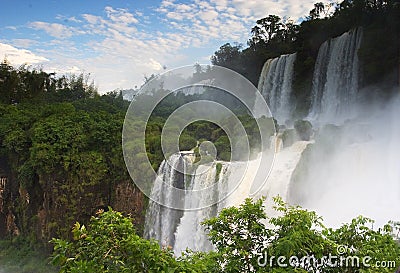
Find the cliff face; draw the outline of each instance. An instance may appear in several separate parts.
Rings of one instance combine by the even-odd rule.
[[[87,86],[80,82],[76,83],[72,82],[63,87],[62,83],[43,73],[54,85],[52,91],[45,88],[40,96],[35,93],[36,88],[24,80],[39,75],[32,72],[17,70],[3,63],[0,67],[0,93],[10,89],[11,79],[9,75],[16,75],[17,83],[25,88],[24,96],[19,103],[8,103],[0,102],[0,238],[12,237],[18,235],[47,244],[52,237],[65,238],[71,237],[71,228],[76,221],[85,225],[98,209],[106,209],[110,207],[133,217],[137,227],[141,227],[143,220],[143,195],[132,183],[124,162],[121,143],[124,118],[128,103],[112,95],[99,95],[87,90]]]
[[[110,183],[88,185],[78,183],[69,177],[62,177],[55,175],[47,175],[37,176],[33,182],[27,187],[21,184],[13,173],[12,169],[5,165],[3,159],[0,169],[0,238],[19,235],[30,236],[44,243],[56,236],[69,237],[72,225],[77,221],[86,223],[98,209],[105,209],[109,206],[133,218],[135,226],[140,227],[143,223],[143,216],[144,198],[140,190],[136,188],[130,180],[123,180]]]
[[[4,236],[9,235],[17,235],[20,233],[18,227],[16,226],[15,213],[13,212],[12,205],[15,193],[12,188],[12,184],[10,183],[11,179],[10,173],[7,173],[0,165],[0,238],[6,237]]]
[[[132,217],[135,225],[137,229],[141,230],[144,224],[144,217],[145,201],[143,193],[135,186],[133,185],[131,181],[123,181],[117,184],[113,189],[113,193],[114,195],[112,199],[111,206],[114,210],[122,212]]]

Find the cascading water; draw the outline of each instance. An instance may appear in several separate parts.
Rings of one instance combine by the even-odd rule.
[[[219,184],[216,192],[205,192],[201,199],[216,201],[226,196],[222,201],[212,206],[201,209],[184,211],[180,214],[176,211],[150,203],[146,217],[146,238],[156,238],[162,245],[171,246],[178,257],[187,248],[197,251],[204,251],[211,250],[212,246],[208,239],[201,222],[217,215],[220,210],[229,206],[238,206],[248,197],[255,179],[255,175],[260,167],[260,156],[256,160],[225,162],[218,161],[198,166],[189,183],[185,181],[188,189],[193,191],[209,187],[215,183]],[[276,156],[276,168],[273,168],[265,186],[255,197],[267,196],[271,197],[279,195],[286,200],[291,174],[295,168],[308,142],[300,141],[287,148],[281,148]],[[177,177],[175,172],[171,166],[166,166],[165,160],[160,167],[159,177],[172,182]],[[201,202],[189,191],[184,200],[186,207],[194,207]],[[151,195],[163,194],[167,196],[169,192],[163,192],[162,187],[155,185]],[[179,156],[173,155],[169,160],[176,166]],[[271,199],[267,199],[268,213],[272,212]]]
[[[204,251],[211,250],[212,246],[208,239],[201,222],[212,217],[216,216],[219,208],[218,203],[212,206],[192,211],[185,211],[175,234],[176,240],[174,247],[174,252],[178,257],[187,248],[197,251]],[[215,162],[205,165],[199,165],[192,179],[189,188],[192,191],[198,190],[209,187],[214,183],[218,183],[218,192],[205,192],[200,198],[210,200],[214,203],[218,200],[219,194],[224,194],[226,189],[224,186],[225,184],[227,165],[223,162]],[[194,207],[200,205],[200,200],[189,192],[185,198],[187,205],[186,207]],[[217,164],[220,164],[219,169],[219,173],[217,173]]]
[[[305,141],[297,141],[290,146],[286,148],[281,149],[276,155],[274,164],[265,186],[258,195],[257,197],[265,196],[266,200],[266,212],[268,216],[275,216],[277,212],[273,209],[272,202],[272,198],[279,195],[285,201],[287,201],[290,186],[290,182],[292,178],[293,173],[302,157],[303,153],[307,147],[311,142]]]
[[[210,250],[212,246],[208,239],[203,227],[200,223],[206,219],[216,216],[218,211],[222,208],[220,203],[213,206],[197,210],[184,211],[172,209],[158,205],[156,202],[150,201],[145,220],[145,237],[156,239],[163,246],[168,246],[173,248],[177,256],[187,248],[194,250]],[[186,163],[188,168],[193,167],[191,155],[183,152],[179,154],[173,154],[168,161],[164,160],[159,168],[158,175],[151,193],[151,198],[157,200],[170,198],[172,200],[177,197],[171,195],[168,184],[178,188],[191,190],[185,197],[185,207],[195,207],[202,201],[190,192],[209,187],[215,183],[218,183],[218,192],[205,192],[201,199],[206,199],[216,203],[220,194],[224,194],[228,189],[226,185],[228,163],[222,162],[215,162],[198,166],[193,175],[185,175],[177,171],[178,165]]]
[[[337,226],[344,222],[348,222],[353,218],[361,215],[375,219],[377,227],[381,227],[390,220],[397,220],[400,214],[400,207],[397,202],[400,198],[400,173],[399,168],[400,160],[399,149],[400,129],[398,118],[400,114],[399,107],[400,103],[398,101],[377,112],[372,109],[365,113],[365,118],[351,121],[342,126],[326,125],[319,129],[314,144],[308,152],[302,159],[291,183],[289,201],[316,211],[324,217],[325,223],[331,226]]]
[[[346,119],[354,117],[355,113],[354,108],[354,104],[357,98],[359,77],[359,63],[357,53],[360,46],[363,32],[361,27],[345,33],[340,36],[325,42],[320,47],[314,69],[311,104],[309,119],[324,122],[331,122],[340,123]]]
[[[271,205],[272,197],[279,195],[287,202],[315,210],[327,220],[328,225],[337,226],[360,214],[377,219],[380,226],[390,219],[396,220],[400,212],[400,207],[396,204],[400,198],[400,157],[399,152],[400,127],[398,122],[400,101],[397,100],[386,108],[376,107],[380,111],[369,109],[364,114],[357,105],[359,69],[357,51],[360,45],[363,30],[359,28],[322,44],[315,64],[312,94],[312,104],[309,118],[316,126],[315,141],[290,141],[288,146],[287,138],[294,129],[289,129],[274,136],[271,141],[276,145],[270,147],[276,154],[273,167],[264,186],[253,198],[267,196],[266,205],[267,215],[272,216],[276,215]],[[184,181],[164,162],[160,167],[158,178],[174,185],[185,185],[191,189],[206,187],[214,183],[219,183],[216,192],[210,193],[202,198],[217,200],[218,195],[230,193],[223,201],[214,206],[199,210],[182,212],[164,209],[151,202],[146,217],[146,237],[157,239],[160,243],[173,246],[176,256],[187,248],[203,251],[213,249],[200,223],[205,219],[214,216],[224,207],[240,205],[249,194],[255,182],[255,174],[260,162],[258,158],[247,162],[236,161],[230,162],[219,162],[220,170],[217,176],[217,162],[198,166],[195,175],[188,181]],[[291,86],[295,53],[268,60],[265,64],[259,80],[259,88],[269,104],[273,115],[281,123],[291,118]],[[160,183],[155,183],[152,194],[172,198]],[[191,208],[198,200],[191,198],[190,192],[182,202],[189,202]],[[358,118],[339,126],[327,124],[341,124],[346,119],[354,117],[357,113]],[[173,156],[171,165],[178,164],[179,159]],[[241,174],[241,183],[236,185]],[[361,120],[360,116],[368,117]]]
[[[398,141],[400,137],[399,124],[397,120],[399,113],[398,109],[400,104],[398,99],[384,106],[376,105],[380,102],[370,101],[369,107],[362,106],[358,103],[359,95],[359,63],[357,53],[360,46],[363,32],[361,28],[357,28],[338,37],[325,42],[320,47],[314,71],[312,95],[312,104],[308,118],[318,127],[315,142],[307,152],[294,172],[289,193],[289,201],[314,210],[323,215],[327,224],[331,226],[337,226],[361,214],[376,220],[378,228],[390,220],[396,220],[400,214],[399,206],[395,203],[400,199],[400,173],[398,168],[400,160]],[[342,124],[337,127],[331,124]]]
[[[182,211],[171,209],[160,205],[156,202],[150,201],[149,206],[146,213],[144,234],[146,238],[154,238],[164,246],[173,246],[175,242],[175,238],[174,233],[181,217],[182,217]],[[183,189],[185,185],[185,175],[177,171],[185,162],[185,158],[180,154],[173,154],[169,159],[170,164],[165,159],[161,164],[159,168],[157,177],[152,190],[150,198],[156,200],[175,200],[176,198],[168,185],[178,188]]]
[[[264,65],[259,79],[258,88],[266,100],[270,108],[272,115],[277,119],[280,124],[284,124],[291,116],[292,86],[293,70],[296,57],[296,53],[284,55],[273,59],[267,60]]]

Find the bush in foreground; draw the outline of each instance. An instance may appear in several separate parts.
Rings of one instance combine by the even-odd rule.
[[[115,211],[100,211],[91,220],[87,228],[76,223],[73,228],[73,242],[53,238],[54,247],[53,264],[60,266],[60,272],[259,272],[365,272],[393,272],[400,264],[400,245],[393,234],[397,224],[386,225],[383,229],[373,230],[369,226],[373,221],[361,216],[335,230],[324,227],[322,220],[316,213],[297,206],[289,206],[279,198],[275,198],[275,209],[279,212],[279,216],[268,218],[265,212],[263,199],[255,201],[248,199],[238,208],[234,207],[223,209],[217,217],[207,220],[203,223],[216,250],[206,253],[187,250],[180,258],[174,257],[171,248],[161,248],[156,241],[144,239],[137,235],[130,219]],[[384,261],[386,266],[381,267]]]

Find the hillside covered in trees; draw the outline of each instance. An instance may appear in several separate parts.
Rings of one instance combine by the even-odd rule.
[[[121,139],[121,130],[127,103],[114,93],[102,96],[98,95],[93,84],[89,84],[84,76],[59,77],[37,70],[31,70],[24,67],[15,69],[5,62],[0,65],[0,90],[1,94],[0,117],[0,143],[0,170],[3,181],[0,199],[0,238],[18,235],[27,236],[45,243],[55,235],[69,236],[69,229],[64,223],[72,223],[78,219],[88,219],[97,208],[111,205],[133,215],[140,223],[143,198],[130,182],[122,156]]]

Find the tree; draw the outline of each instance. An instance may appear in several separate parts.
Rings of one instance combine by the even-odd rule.
[[[323,13],[325,17],[327,17],[329,13],[329,11],[332,6],[332,4],[331,3],[325,4],[321,2],[319,2],[314,4],[314,8],[310,11],[309,15],[309,19],[312,20],[319,18],[320,18],[322,13]]]
[[[143,239],[137,235],[130,219],[125,217],[121,213],[110,210],[106,212],[100,210],[96,216],[92,218],[87,228],[83,225],[76,223],[72,229],[73,237],[73,241],[69,242],[61,239],[53,239],[54,246],[53,263],[60,266],[60,272],[162,272],[166,272],[170,269],[177,267],[177,262],[174,258],[170,249],[161,249],[157,242]]]
[[[100,210],[90,221],[87,227],[76,222],[72,230],[74,240],[53,239],[54,251],[52,258],[54,264],[60,267],[60,272],[221,272],[271,272],[278,273],[301,272],[368,273],[393,272],[400,262],[400,246],[394,234],[394,229],[398,227],[398,223],[393,222],[382,229],[374,230],[367,225],[373,222],[367,218],[359,217],[337,229],[327,228],[322,224],[322,218],[315,213],[297,206],[291,206],[284,203],[280,197],[276,197],[274,207],[279,215],[267,218],[264,205],[265,199],[254,201],[248,198],[242,205],[223,209],[218,216],[204,221],[203,223],[216,250],[205,253],[188,250],[179,258],[174,257],[170,248],[160,248],[157,242],[139,237],[132,225],[132,220],[111,209],[107,211]],[[391,262],[387,267],[378,267],[380,261]],[[357,260],[358,264],[349,264]]]
[[[264,18],[263,18],[256,21],[256,26],[253,27],[251,31],[252,35],[252,37],[251,41],[255,44],[260,42],[264,42],[267,43],[275,36],[284,28],[284,24],[281,22],[281,18],[278,16],[274,15],[270,15]]]
[[[54,245],[54,251],[52,255],[52,263],[60,267],[60,272],[65,273],[85,273],[100,272],[105,273],[134,272],[218,272],[216,269],[216,258],[217,254],[213,252],[207,253],[197,253],[188,251],[179,258],[174,258],[171,248],[160,248],[159,244],[153,240],[146,240],[137,235],[132,223],[132,219],[124,216],[120,213],[110,209],[107,211],[99,210],[95,216],[91,218],[90,222],[87,227],[78,223],[74,225],[72,231],[74,240],[70,241],[59,239],[54,239],[51,241]]]
[[[240,59],[240,54],[242,46],[240,45],[233,45],[233,47],[230,43],[226,43],[220,47],[218,51],[217,50],[211,58],[211,60],[212,64],[222,66],[233,69],[234,71],[237,66],[238,66]]]
[[[394,228],[398,228],[398,224],[387,225],[382,229],[374,230],[367,225],[372,221],[363,217],[359,217],[335,230],[324,226],[321,217],[314,212],[284,203],[280,197],[276,197],[274,209],[278,212],[278,216],[268,218],[265,212],[263,199],[255,201],[248,199],[238,208],[234,207],[223,209],[217,217],[207,220],[203,223],[208,231],[211,242],[215,245],[218,254],[216,258],[222,272],[335,272],[339,273],[348,272],[393,272],[400,263],[400,245],[393,236]],[[391,266],[384,268],[376,266],[378,261],[394,261]],[[360,260],[359,265],[340,263],[342,259],[349,261]],[[369,264],[361,263],[365,257],[370,258]]]
[[[398,238],[394,233],[395,225],[388,224],[377,230],[370,228],[374,222],[373,220],[365,217],[359,216],[347,224],[345,224],[336,230],[330,229],[325,230],[326,236],[331,240],[342,246],[345,255],[358,257],[359,261],[362,261],[365,257],[369,257],[367,263],[360,262],[360,272],[392,272],[396,269],[391,266],[385,267],[381,267],[381,263],[384,262],[394,261],[398,268],[400,261],[400,250]]]
[[[264,250],[263,243],[269,239],[272,234],[264,227],[262,221],[266,219],[266,215],[262,204],[263,200],[261,199],[253,203],[250,199],[246,199],[244,203],[239,208],[233,207],[223,209],[217,217],[204,221],[204,225],[209,232],[209,236],[211,241],[215,246],[219,255],[218,260],[219,264],[223,265],[224,272],[254,272],[260,268],[257,263],[258,256],[257,253],[261,253]]]

